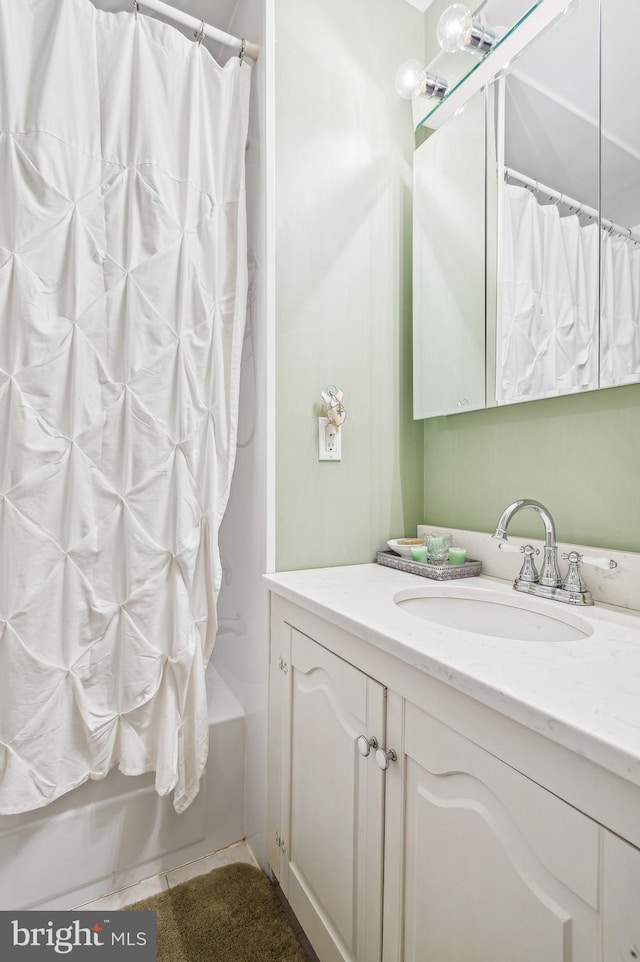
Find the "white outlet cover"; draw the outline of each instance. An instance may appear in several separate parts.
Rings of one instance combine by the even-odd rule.
[[[341,427],[334,436],[334,450],[327,449],[326,442],[326,429],[328,422],[327,417],[318,417],[318,459],[321,461],[341,461]]]

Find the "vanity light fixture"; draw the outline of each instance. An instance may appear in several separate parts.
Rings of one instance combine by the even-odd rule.
[[[408,100],[416,96],[425,96],[431,98],[442,99],[447,92],[448,84],[446,80],[428,72],[417,59],[407,61],[401,65],[396,74],[395,81],[395,88],[398,95],[404,99]]]
[[[448,53],[453,53],[459,50],[468,49],[483,54],[488,53],[499,39],[499,34],[474,20],[468,7],[461,3],[455,3],[444,11],[440,18],[437,28],[437,39],[442,50]]]

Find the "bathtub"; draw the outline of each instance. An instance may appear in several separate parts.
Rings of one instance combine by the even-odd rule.
[[[174,813],[171,796],[160,798],[155,794],[153,773],[130,778],[115,770],[102,780],[88,782],[44,808],[20,815],[0,816],[0,910],[31,909],[72,909],[86,902],[215,851],[243,838],[244,724],[244,710],[216,670],[210,667],[207,676],[209,711],[209,756],[199,795],[183,815]]]

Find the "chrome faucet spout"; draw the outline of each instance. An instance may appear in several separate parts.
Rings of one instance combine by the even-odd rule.
[[[508,524],[513,516],[519,511],[524,508],[530,508],[536,512],[540,517],[544,525],[545,531],[545,547],[556,547],[554,520],[546,507],[538,501],[531,499],[520,499],[507,506],[498,520],[493,537],[500,540],[506,540]]]
[[[557,551],[554,521],[548,509],[538,501],[531,499],[520,499],[507,506],[498,519],[493,537],[502,541],[507,540],[507,528],[513,516],[522,509],[529,508],[536,512],[542,520],[545,531],[545,540],[544,557],[540,579],[540,585],[547,587],[556,587],[561,585],[561,579],[557,561]]]

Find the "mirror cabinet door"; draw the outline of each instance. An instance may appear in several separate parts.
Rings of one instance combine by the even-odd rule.
[[[506,404],[598,388],[599,110],[598,72],[598,0],[576,0],[567,14],[558,20],[523,51],[507,75],[495,85],[501,120],[496,125],[498,217],[495,382],[495,403]]]
[[[601,136],[601,272],[600,387],[640,382],[640,112],[636,99],[640,84],[640,59],[638,55],[638,38],[640,34],[640,3],[636,0],[605,0],[602,5],[601,106],[602,115]]]
[[[485,92],[481,90],[470,99],[463,111],[430,136],[414,153],[413,236],[414,318],[414,419],[485,408]]]
[[[505,75],[471,98],[464,109],[431,134],[414,155],[414,417],[421,418],[596,389],[606,383],[601,373],[601,339],[614,354],[612,335],[600,338],[600,278],[601,232],[599,224],[600,176],[599,0],[574,0],[568,9],[522,51]],[[610,97],[616,103],[615,141],[621,141],[623,119],[638,127],[634,111],[623,111],[629,93]],[[492,0],[491,9],[506,22],[510,0]],[[640,224],[640,192],[636,178],[634,196],[639,206],[634,223]],[[632,8],[640,16],[638,0],[619,0]],[[604,3],[605,18],[616,16],[611,3]],[[631,337],[629,324],[620,339]],[[616,169],[611,184],[621,183]],[[603,121],[608,108],[603,96]],[[637,61],[629,54],[629,69]]]

